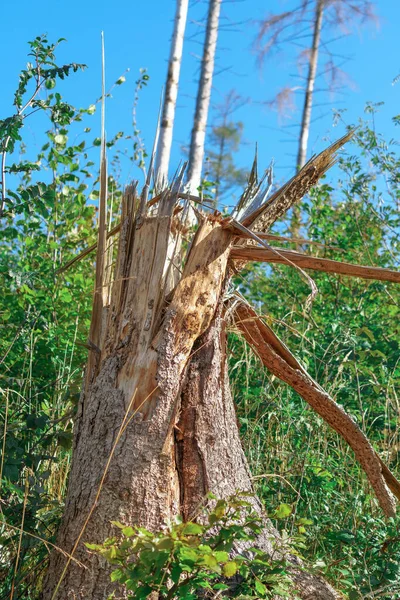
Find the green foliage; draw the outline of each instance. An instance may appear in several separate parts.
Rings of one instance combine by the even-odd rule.
[[[0,304],[1,419],[4,450],[1,460],[0,597],[8,597],[14,578],[20,598],[38,599],[38,582],[46,565],[47,549],[38,538],[51,541],[62,509],[71,456],[72,428],[87,351],[86,343],[93,286],[93,258],[89,257],[61,275],[57,270],[95,241],[94,223],[98,193],[97,161],[99,138],[92,139],[87,124],[97,105],[77,109],[60,96],[58,83],[83,65],[57,65],[55,47],[42,36],[30,43],[31,62],[22,73],[15,95],[13,114],[0,121],[0,150],[6,163],[3,184],[4,213],[1,221],[0,282],[2,293]],[[383,521],[375,500],[348,447],[288,388],[270,376],[238,337],[230,335],[230,368],[242,437],[260,495],[267,507],[278,507],[269,515],[284,537],[352,600],[379,591],[382,600],[390,600],[400,595],[399,519]],[[320,291],[310,313],[303,309],[309,290],[306,282],[291,268],[254,266],[241,273],[236,284],[259,309],[309,371],[354,417],[393,472],[399,471],[400,445],[398,391],[399,383],[399,289],[391,284],[313,274]],[[233,508],[230,499],[213,524],[207,519],[186,526],[178,521],[156,535],[131,527],[98,550],[115,553],[121,580],[135,568],[141,569],[133,594],[145,585],[156,587],[155,572],[161,592],[168,595],[175,584],[176,597],[190,598],[195,585],[208,592],[207,586],[244,597],[267,597],[273,591],[291,597],[283,564],[274,564],[262,554],[231,554],[230,543],[252,544],[260,521],[244,506]],[[314,255],[396,269],[399,259],[400,161],[395,142],[384,140],[373,128],[377,105],[366,108],[370,122],[359,124],[355,146],[348,148],[331,180],[340,182],[333,188],[330,178],[314,189],[303,206],[308,236],[325,247],[311,247]],[[239,132],[236,120],[215,127],[215,141],[229,138],[222,160],[221,191],[228,183]],[[40,151],[34,155],[23,139],[25,119],[38,113],[48,121],[38,139]],[[143,170],[146,153],[134,116],[134,162]],[[117,205],[120,191],[116,176],[108,181]],[[135,102],[149,78],[144,70],[138,80]],[[21,526],[24,531],[17,571],[15,558]],[[233,514],[241,508],[254,531]],[[113,148],[123,136],[119,131],[106,144]],[[118,150],[111,161],[118,172]],[[218,533],[226,529],[226,539],[218,540]],[[114,84],[123,84],[123,75]]]
[[[204,511],[197,521],[184,523],[179,516],[161,532],[152,533],[146,529],[134,526],[126,526],[117,522],[112,523],[120,529],[120,536],[107,539],[102,545],[86,543],[87,548],[98,553],[117,568],[111,573],[111,580],[123,586],[131,599],[148,598],[152,592],[157,592],[159,600],[186,600],[209,596],[210,592],[223,592],[221,597],[250,598],[269,598],[278,597],[295,599],[283,559],[272,560],[266,553],[253,546],[263,529],[262,521],[245,495],[236,495],[227,500],[218,500],[210,493],[213,507]],[[278,517],[288,516],[286,511]]]
[[[6,153],[19,152],[19,162],[6,167],[9,184],[1,225],[0,282],[2,293],[0,304],[0,359],[3,365],[0,383],[3,401],[0,409],[3,447],[0,475],[2,506],[0,537],[1,552],[0,591],[4,594],[11,589],[11,581],[15,580],[20,597],[35,598],[35,588],[31,579],[39,577],[48,554],[45,545],[28,534],[51,540],[60,515],[70,461],[72,438],[72,418],[75,412],[87,353],[84,347],[89,322],[93,284],[93,265],[91,261],[83,262],[63,277],[56,270],[94,240],[95,207],[87,203],[87,197],[96,188],[86,141],[70,142],[71,133],[84,116],[93,114],[93,108],[77,109],[65,101],[57,90],[57,82],[79,69],[77,64],[58,66],[55,59],[56,44],[50,44],[42,35],[29,44],[35,62],[22,71],[14,100],[16,115],[0,122],[0,145],[4,160]],[[48,130],[39,137],[40,152],[34,158],[21,140],[26,117],[38,111],[47,117]],[[20,527],[24,528],[18,572],[9,567],[14,563]],[[31,112],[22,113],[29,106]]]
[[[386,525],[367,483],[347,445],[288,387],[269,375],[238,337],[231,335],[231,377],[245,449],[257,482],[257,489],[267,505],[277,501],[293,505],[293,513],[313,521],[312,533],[304,550],[305,556],[324,571],[333,584],[355,597],[383,588],[382,599],[397,597],[400,579],[396,565],[400,563],[399,546],[389,542],[390,552],[383,552],[381,548],[395,536],[393,530],[400,522]],[[399,288],[395,285],[309,271],[318,286],[319,293],[310,312],[305,311],[305,300],[310,292],[307,282],[294,270],[287,266],[266,267],[254,264],[236,280],[239,289],[257,306],[268,322],[312,375],[354,418],[395,474],[399,472],[399,409],[396,397],[400,382],[399,357]],[[317,256],[396,269],[400,257],[398,200],[399,194],[399,156],[394,142],[387,142],[376,133],[372,122],[360,122],[355,145],[348,148],[332,178],[340,182],[334,187],[326,181],[315,187],[302,208],[308,220],[305,236],[324,245],[302,249]],[[290,535],[295,525],[277,522]],[[369,106],[366,111],[374,120],[377,107]],[[285,222],[278,229],[284,232]]]
[[[51,115],[51,121],[55,126],[64,127],[70,124],[75,116],[75,110],[68,104],[63,102],[59,93],[46,94],[44,98],[38,97],[41,91],[54,89],[58,79],[63,79],[79,69],[83,69],[84,65],[74,63],[58,66],[55,61],[55,49],[63,39],[58,40],[57,44],[50,44],[45,36],[39,36],[29,43],[31,51],[28,56],[34,61],[28,63],[26,69],[21,71],[18,86],[14,95],[15,114],[0,121],[0,152],[2,156],[2,197],[0,217],[3,213],[5,204],[13,205],[13,200],[18,200],[14,193],[10,193],[11,198],[6,196],[6,173],[23,173],[25,176],[41,169],[37,162],[21,161],[6,167],[6,154],[14,152],[16,143],[22,141],[21,134],[25,119],[29,116],[39,111],[48,111]],[[24,202],[29,201],[30,196],[38,194],[38,188],[25,189],[25,194],[22,198]],[[64,143],[64,136],[61,132],[56,135],[56,141],[61,147]],[[25,112],[29,109],[30,113]]]

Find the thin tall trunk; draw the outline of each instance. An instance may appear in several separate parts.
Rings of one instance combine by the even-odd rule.
[[[314,23],[313,38],[309,61],[309,66],[306,89],[304,100],[299,143],[296,166],[299,170],[305,165],[307,157],[307,151],[310,128],[311,120],[313,96],[318,62],[318,56],[323,16],[323,12],[325,0],[317,0]],[[300,205],[296,205],[293,209],[290,228],[292,236],[298,237],[301,226],[301,209]]]
[[[217,157],[215,184],[215,189],[214,208],[217,209],[218,205],[221,183],[222,175],[223,163],[225,152],[225,136],[221,135],[220,139],[218,156]],[[225,131],[226,125],[226,117],[225,115],[222,127]]]
[[[158,190],[165,189],[168,179],[168,172],[172,140],[176,106],[183,49],[184,37],[186,25],[188,8],[188,0],[177,0],[174,28],[168,65],[168,69],[162,115],[156,162],[156,185]]]
[[[313,40],[310,55],[308,76],[302,116],[300,138],[297,159],[297,168],[303,167],[306,161],[308,141],[310,128],[314,88],[317,70],[318,58],[323,15],[324,4],[325,0],[317,0],[314,24]]]
[[[207,21],[207,25],[198,91],[195,110],[194,123],[192,131],[189,155],[188,188],[191,193],[194,193],[200,185],[205,144],[206,130],[211,93],[218,33],[219,19],[221,4],[222,0],[210,0]]]

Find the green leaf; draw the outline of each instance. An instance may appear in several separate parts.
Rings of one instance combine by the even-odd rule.
[[[228,561],[223,567],[223,575],[228,578],[234,576],[238,570],[238,564],[234,561]]]
[[[56,86],[56,82],[54,78],[48,78],[50,79],[46,79],[45,84],[46,89],[52,89]]]
[[[179,550],[179,557],[182,563],[188,563],[192,564],[196,561],[198,557],[198,553],[194,550],[190,548],[184,547]]]
[[[287,518],[292,512],[292,507],[288,504],[282,503],[275,509],[274,514],[274,518],[281,519]]]
[[[111,521],[111,524],[121,529],[124,529],[126,526],[121,523],[122,522],[116,521]]]
[[[258,579],[256,579],[255,582],[255,588],[258,594],[259,594],[264,597],[266,596],[267,590],[266,586]]]
[[[124,573],[119,569],[112,571],[110,578],[112,582],[119,581],[123,581],[125,576],[124,577]]]
[[[84,544],[88,549],[98,551],[103,549],[103,546],[96,544],[87,543],[85,542]]]
[[[297,523],[303,525],[311,525],[313,524],[313,520],[306,518],[302,518],[298,519]]]
[[[203,533],[204,528],[200,525],[195,523],[189,522],[187,523],[186,523],[182,531],[183,535],[199,535]]]
[[[171,550],[174,546],[174,541],[169,537],[163,537],[156,543],[156,547],[161,550]]]
[[[215,557],[218,562],[225,562],[229,560],[229,553],[222,551],[215,551],[214,554]]]
[[[213,569],[217,567],[218,566],[218,562],[214,556],[209,554],[206,554],[199,557],[199,563]]]

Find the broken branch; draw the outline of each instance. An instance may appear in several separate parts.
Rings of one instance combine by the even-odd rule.
[[[286,356],[289,351],[286,347],[283,353],[281,347],[282,343],[279,339],[257,314],[254,309],[242,301],[236,301],[234,306],[235,324],[266,367],[277,377],[292,387],[334,430],[342,436],[353,450],[357,459],[367,476],[374,490],[380,505],[386,516],[395,516],[395,503],[388,486],[400,500],[400,483],[396,480],[387,467],[383,468],[382,462],[375,452],[367,438],[358,426],[339,404],[311,378],[309,374],[298,364],[297,368],[287,360]],[[298,361],[292,356],[292,361]]]
[[[280,248],[270,250],[254,246],[234,246],[231,251],[231,257],[235,260],[242,260],[286,264],[290,262],[304,269],[308,269],[366,279],[395,282],[400,284],[400,272],[382,268],[369,266],[364,266],[328,259],[315,257],[293,251]]]
[[[270,197],[257,209],[243,219],[242,224],[257,231],[267,231],[275,221],[281,217],[310,190],[325,173],[330,168],[336,163],[336,153],[345,143],[351,139],[354,134],[354,130],[352,130],[316,156],[312,157],[296,175]]]

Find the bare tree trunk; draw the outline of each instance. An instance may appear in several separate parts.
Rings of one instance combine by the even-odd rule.
[[[168,172],[175,114],[176,104],[178,92],[179,80],[188,8],[188,0],[177,0],[176,12],[168,68],[159,139],[158,144],[155,170],[157,179],[156,185],[158,190],[164,189],[167,185],[168,181]]]
[[[306,89],[304,100],[299,143],[297,158],[296,168],[300,169],[306,164],[308,142],[310,129],[313,97],[318,61],[318,56],[323,16],[324,4],[325,0],[317,0],[315,15],[312,46],[310,51],[309,64]],[[299,234],[301,223],[301,207],[297,204],[293,209],[291,221],[291,234],[296,238]]]
[[[200,185],[204,152],[208,113],[211,94],[214,65],[217,42],[220,10],[222,0],[210,0],[207,20],[207,24],[198,90],[193,127],[192,131],[189,155],[188,188],[191,193],[194,193]]]
[[[306,161],[308,141],[310,128],[312,107],[314,89],[317,70],[318,58],[324,6],[324,0],[317,0],[314,25],[312,46],[310,52],[308,76],[302,116],[300,138],[297,159],[297,168],[303,167]]]

